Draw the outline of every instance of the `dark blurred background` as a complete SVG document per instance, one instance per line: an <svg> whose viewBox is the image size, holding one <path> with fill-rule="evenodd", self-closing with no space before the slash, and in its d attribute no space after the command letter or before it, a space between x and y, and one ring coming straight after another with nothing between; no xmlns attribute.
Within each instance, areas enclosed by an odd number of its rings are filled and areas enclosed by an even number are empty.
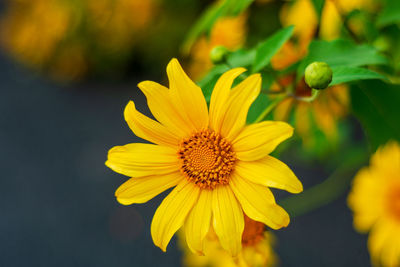
<svg viewBox="0 0 400 267"><path fill-rule="evenodd" d="M181 266L180 252L174 237L166 254L153 245L150 233L151 219L164 194L142 205L122 206L115 201L114 192L126 178L109 170L104 164L108 149L114 146L141 141L131 133L123 118L123 110L127 102L133 99L140 110L149 115L144 96L138 90L135 84L146 79L160 81L164 79L166 62L147 71L146 66L131 65L129 74L120 79L98 79L96 75L78 83L59 83L17 63L4 49L0 54L0 149L2 177L0 181L0 209L1 213L0 228L0 266ZM370 266L366 245L366 237L355 232L352 226L352 217L344 195L337 200L308 214L293 218L288 228L276 232L278 243L276 249L282 266ZM320 182L330 173L315 162L303 161L298 156L287 153L282 156L307 188Z"/></svg>

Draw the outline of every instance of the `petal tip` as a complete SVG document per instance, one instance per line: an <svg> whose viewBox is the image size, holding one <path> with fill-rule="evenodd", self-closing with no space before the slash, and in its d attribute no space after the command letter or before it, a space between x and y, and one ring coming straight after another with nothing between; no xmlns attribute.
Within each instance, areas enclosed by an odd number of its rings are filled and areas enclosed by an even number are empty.
<svg viewBox="0 0 400 267"><path fill-rule="evenodd" d="M110 160L106 160L105 162L105 166L107 166L107 167L112 169L112 163L111 165Z"/></svg>
<svg viewBox="0 0 400 267"><path fill-rule="evenodd" d="M127 104L125 108L125 111L129 109L132 109L136 110L134 102L131 100L127 103Z"/></svg>
<svg viewBox="0 0 400 267"><path fill-rule="evenodd" d="M172 58L169 62L167 66L167 73L169 68L170 69L172 67L180 67L180 64L177 58Z"/></svg>
<svg viewBox="0 0 400 267"><path fill-rule="evenodd" d="M132 116L133 115L131 114L136 112L136 108L134 103L133 101L129 101L124 110L124 115L125 121L131 120Z"/></svg>
<svg viewBox="0 0 400 267"><path fill-rule="evenodd" d="M125 206L133 204L134 203L127 200L116 196L116 198L117 202L121 204L121 205L125 205ZM115 195L117 193L116 191Z"/></svg>

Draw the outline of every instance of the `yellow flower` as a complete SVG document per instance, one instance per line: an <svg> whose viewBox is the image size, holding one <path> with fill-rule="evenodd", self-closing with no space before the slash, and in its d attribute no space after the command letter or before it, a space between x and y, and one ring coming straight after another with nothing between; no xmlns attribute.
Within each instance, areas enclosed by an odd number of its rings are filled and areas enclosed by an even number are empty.
<svg viewBox="0 0 400 267"><path fill-rule="evenodd" d="M115 193L118 201L123 204L143 203L169 188L176 186L162 202L155 213L151 226L151 232L154 243L164 251L175 232L184 224L187 242L190 249L195 252L201 254L203 250L203 240L208 232L211 222L223 248L227 250L233 255L237 255L241 249L241 239L244 226L243 210L251 219L264 223L274 229L288 226L289 217L285 210L276 204L272 193L268 187L275 187L295 193L302 191L302 184L284 163L268 155L280 143L291 136L293 131L292 127L283 122L266 121L248 126L245 125L248 109L260 92L261 78L259 74L251 75L231 90L232 82L246 69L240 68L232 69L221 76L212 93L209 110L201 90L185 73L175 58L167 66L169 89L151 81L144 81L138 85L147 98L149 108L158 122L147 117L137 111L133 102L129 102L125 110L125 120L136 135L153 143L149 144L136 143L112 148L109 152L106 165L118 173L133 177L119 187Z"/></svg>
<svg viewBox="0 0 400 267"><path fill-rule="evenodd" d="M155 2L152 0L143 0L139 1L129 0L120 0L116 1L110 0L84 0L87 2L88 14L88 19L90 26L90 30L93 34L97 44L99 46L109 53L119 53L128 51L141 36L139 32L145 30L155 16L156 6Z"/></svg>
<svg viewBox="0 0 400 267"><path fill-rule="evenodd" d="M205 37L200 38L193 46L191 53L191 62L189 66L189 74L195 79L201 78L212 66L212 64L209 55L213 47L221 45L231 50L235 50L244 45L246 34L246 24L247 16L243 14L236 17L227 17L221 18L216 22L211 31L209 38Z"/></svg>
<svg viewBox="0 0 400 267"><path fill-rule="evenodd" d="M1 20L0 25L1 37L0 39L4 46L8 49L20 60L32 66L40 66L50 59L58 45L59 42L64 38L75 19L72 13L71 6L67 3L59 1L36 0L38 1L10 1L9 6Z"/></svg>
<svg viewBox="0 0 400 267"><path fill-rule="evenodd" d="M313 37L318 21L317 15L315 11L311 0L298 0L291 3L285 4L282 8L280 15L281 22L284 26L295 25L294 34L299 40L299 44L307 46Z"/></svg>
<svg viewBox="0 0 400 267"><path fill-rule="evenodd" d="M348 197L348 204L354 214L354 225L355 229L361 232L370 232L368 240L368 248L371 255L372 262L377 265L389 266L393 267L400 266L400 248L399 244L400 240L400 145L396 142L392 141L384 146L379 148L371 158L369 167L365 167L358 172L354 180L351 192Z"/></svg>
<svg viewBox="0 0 400 267"><path fill-rule="evenodd" d="M277 257L274 252L272 247L275 241L274 236L269 232L264 231L264 225L245 216L245 226L242 238L242 250L237 257L233 257L220 246L218 239L214 232L211 230L205 239L205 256L200 256L192 253L185 247L183 235L179 235L180 239L179 240L184 252L183 262L186 267L218 267L222 266L227 267L271 267L276 265L277 261Z"/></svg>
<svg viewBox="0 0 400 267"><path fill-rule="evenodd" d="M307 47L313 36L318 29L318 18L315 9L311 0L298 0L283 6L280 17L283 25L295 25L295 30L294 34L299 40L300 47ZM321 15L319 34L322 39L331 40L339 37L343 21L340 14L344 15L356 9L365 9L370 10L375 8L374 0L326 0ZM350 27L360 28L360 22L356 21L350 21Z"/></svg>
<svg viewBox="0 0 400 267"><path fill-rule="evenodd" d="M311 89L302 81L296 85L293 96L280 103L274 112L274 118L278 120L288 120L290 113L294 115L295 120L294 124L297 132L302 138L303 142L306 147L315 147L315 139L310 135L310 131L313 124L333 143L338 139L337 121L346 115L348 111L349 99L348 88L344 85L333 86L326 90L322 91L316 100L311 103L297 100L297 97L311 96ZM283 25L295 25L295 39L286 43L272 59L271 63L274 69L281 70L288 67L302 59L307 53L307 49L317 29L318 23L317 15L311 0L297 0L290 4L284 5L281 11L281 20ZM368 7L371 0L326 0L322 13L320 28L321 37L325 39L332 39L339 36L341 25L341 20L337 8L341 8L342 12L349 12L355 9ZM293 77L288 76L281 80L281 87L286 87L293 82ZM280 90L276 86L271 90ZM332 2L336 1L336 5Z"/></svg>
<svg viewBox="0 0 400 267"><path fill-rule="evenodd" d="M107 59L115 64L121 63L128 58L127 56L131 51L134 43L142 37L142 33L153 17L156 6L154 0L144 0L140 1L132 0L85 0L81 1L59 0L20 0L16 1L10 1L0 21L0 42L11 54L24 64L48 73L54 78L64 80L72 80L81 78L91 69L97 69L94 65Z"/></svg>
<svg viewBox="0 0 400 267"><path fill-rule="evenodd" d="M348 111L349 99L348 88L344 85L339 85L331 87L321 91L317 99L310 103L299 100L298 97L304 97L311 96L311 90L302 79L297 85L293 93L293 96L282 101L276 108L273 114L274 119L288 121L291 114L294 116L294 125L297 132L303 140L303 144L307 147L315 147L315 140L310 134L313 123L331 142L337 141L338 133L337 122L346 115ZM285 87L292 83L294 77L286 77L280 81L280 86ZM278 90L275 84L271 90Z"/></svg>

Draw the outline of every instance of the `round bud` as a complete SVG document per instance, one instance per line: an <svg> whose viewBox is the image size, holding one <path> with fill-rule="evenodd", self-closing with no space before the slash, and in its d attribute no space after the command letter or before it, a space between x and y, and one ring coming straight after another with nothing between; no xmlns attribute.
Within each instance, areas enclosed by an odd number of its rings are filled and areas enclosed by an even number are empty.
<svg viewBox="0 0 400 267"><path fill-rule="evenodd" d="M327 88L330 83L331 83L332 79L332 71L328 64L324 62L314 62L310 64L309 64L305 70L305 80L308 86L313 89L317 89L318 90Z"/></svg>
<svg viewBox="0 0 400 267"><path fill-rule="evenodd" d="M377 50L381 52L385 52L389 50L392 46L392 41L390 37L388 36L383 35L379 37L373 42L373 45Z"/></svg>
<svg viewBox="0 0 400 267"><path fill-rule="evenodd" d="M219 64L225 62L226 59L229 53L229 51L226 47L222 46L216 46L211 50L210 55L210 57L211 61L215 64Z"/></svg>

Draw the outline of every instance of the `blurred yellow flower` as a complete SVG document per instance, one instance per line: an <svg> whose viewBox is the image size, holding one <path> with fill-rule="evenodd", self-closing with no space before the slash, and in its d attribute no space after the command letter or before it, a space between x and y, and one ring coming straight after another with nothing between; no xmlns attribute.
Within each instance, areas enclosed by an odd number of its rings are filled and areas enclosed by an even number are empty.
<svg viewBox="0 0 400 267"><path fill-rule="evenodd" d="M20 60L32 66L41 65L51 57L54 51L67 34L70 27L74 25L75 21L69 4L64 1L51 1L47 0L25 1L10 1L10 5L0 23L1 37L0 39L3 45L8 49Z"/></svg>
<svg viewBox="0 0 400 267"><path fill-rule="evenodd" d="M108 0L86 0L88 9L88 18L92 25L90 29L96 40L99 45L111 53L129 49L137 38L140 31L146 28L155 14L155 2L148 0L143 0L139 1L135 0L120 0L116 1Z"/></svg>
<svg viewBox="0 0 400 267"><path fill-rule="evenodd" d="M298 43L301 48L306 48L318 29L318 18L315 9L311 0L297 0L292 3L288 3L283 6L280 16L281 17L281 21L284 26L295 25L294 35L298 38ZM322 39L331 40L339 37L342 24L342 19L340 14L344 15L356 9L365 9L369 10L375 7L374 0L326 0L322 11L320 24L319 27L319 34Z"/></svg>
<svg viewBox="0 0 400 267"><path fill-rule="evenodd" d="M369 231L368 246L372 261L375 265L395 267L400 266L400 248L399 244L400 240L400 145L396 142L392 141L384 146L379 148L371 158L369 166L361 169L357 174L353 182L352 189L348 197L348 204L353 212L355 229L363 233Z"/></svg>
<svg viewBox="0 0 400 267"><path fill-rule="evenodd" d="M209 56L213 47L221 45L231 50L236 50L244 45L247 31L246 28L247 14L243 14L236 17L224 17L219 19L212 28L209 38L203 36L194 44L191 53L191 61L189 67L189 73L195 80L199 78L207 72L212 67L212 63Z"/></svg>
<svg viewBox="0 0 400 267"><path fill-rule="evenodd" d="M106 165L118 173L133 177L118 188L115 194L121 204L143 203L169 188L176 186L157 209L152 221L151 232L154 243L164 251L175 232L184 224L188 246L193 252L203 254L203 241L209 230L211 222L222 246L232 255L237 255L241 250L242 245L241 240L244 227L244 213L252 219L262 222L274 229L288 226L289 216L284 209L277 205L273 195L268 187L275 187L294 193L302 192L302 184L288 167L282 162L268 155L280 143L291 136L293 131L292 127L283 122L267 121L247 126L245 124L249 107L259 94L261 85L261 77L258 73L250 76L231 90L232 82L246 69L240 68L232 69L221 76L212 93L209 110L201 90L185 73L176 59L172 59L167 67L170 89L150 81L141 82L138 86L146 96L150 110L158 122L147 117L137 111L133 102L129 102L125 110L125 118L132 131L138 136L156 144L146 144L138 143L114 147L109 151Z"/></svg>
<svg viewBox="0 0 400 267"><path fill-rule="evenodd" d="M344 117L348 113L349 97L347 86L343 85L334 86L322 91L316 100L310 103L298 100L298 97L306 97L311 95L311 89L301 80L294 88L293 96L288 98L278 105L274 113L274 118L278 120L288 120L290 114L294 114L294 124L297 132L302 138L303 142L306 147L314 147L316 141L309 133L313 124L332 142L336 141L338 137L337 121ZM284 5L281 11L281 20L283 25L295 25L294 39L286 43L272 59L271 63L274 69L281 70L286 68L299 61L306 55L308 46L317 30L318 24L318 20L317 15L311 0L297 0L292 3L288 3ZM349 12L358 8L365 8L369 7L372 0L326 0L323 8L320 27L320 34L323 39L330 39L339 37L341 25L341 19L337 10L338 8L343 12ZM294 77L289 76L284 78L278 83L271 89L279 92L280 88L289 86L293 83Z"/></svg>
<svg viewBox="0 0 400 267"><path fill-rule="evenodd" d="M298 0L291 3L288 3L283 6L280 15L280 20L284 26L294 25L294 35L298 39L298 43L302 46L307 46L311 40L315 32L318 22L318 18L314 8L311 0Z"/></svg>
<svg viewBox="0 0 400 267"><path fill-rule="evenodd" d="M293 96L282 101L276 108L273 114L275 120L279 120L288 121L291 114L294 116L294 124L296 131L303 140L303 144L307 147L314 147L315 138L310 134L313 123L318 129L322 131L327 138L332 142L336 141L338 136L337 121L347 115L349 102L348 88L344 85L339 85L331 87L321 91L317 99L309 103L299 100L298 98L311 96L311 90L302 79L296 86L293 93ZM293 82L293 77L287 77L279 81L280 85L274 84L272 90L279 90L279 87L286 87Z"/></svg>
<svg viewBox="0 0 400 267"><path fill-rule="evenodd" d="M98 62L107 57L115 61L126 59L136 40L140 38L140 33L149 23L154 14L155 5L153 0L138 1L134 0L88 0L80 1L58 0L19 0L9 2L5 13L0 20L0 40L4 48L25 65L50 74L54 78L65 80L73 80L81 78L90 68L95 69Z"/></svg>
<svg viewBox="0 0 400 267"><path fill-rule="evenodd" d="M222 248L218 241L218 239L213 230L211 229L205 239L204 252L205 255L201 256L192 253L185 247L183 235L179 235L180 239L180 243L184 251L183 261L184 266L191 267L262 267L269 267L276 266L277 261L277 257L272 248L275 242L275 238L270 232L264 231L264 226L262 223L254 221L245 216L245 226L242 237L242 250L237 257L233 257Z"/></svg>

